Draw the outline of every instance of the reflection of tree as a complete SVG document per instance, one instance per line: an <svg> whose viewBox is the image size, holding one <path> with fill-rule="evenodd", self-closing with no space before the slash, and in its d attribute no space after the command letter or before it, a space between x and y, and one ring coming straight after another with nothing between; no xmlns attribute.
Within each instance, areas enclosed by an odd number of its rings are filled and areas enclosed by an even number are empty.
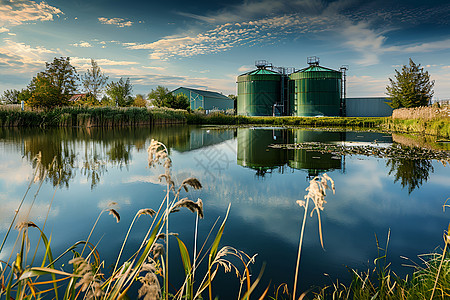
<svg viewBox="0 0 450 300"><path fill-rule="evenodd" d="M432 165L431 160L421 159L397 158L390 158L385 165L390 166L389 176L390 175L395 172L395 178L394 183L401 179L401 184L403 188L408 186L408 192L411 193L415 189L419 187L428 180L430 173L434 172L434 169Z"/></svg>
<svg viewBox="0 0 450 300"><path fill-rule="evenodd" d="M33 135L23 139L24 155L31 161L33 160L33 166L38 168L37 173L40 178L44 178L44 173L46 179L52 182L53 186L66 186L68 189L69 182L75 175L74 168L76 157L73 145L70 141L63 141L56 135ZM38 164L32 159L41 152L41 163Z"/></svg>
<svg viewBox="0 0 450 300"><path fill-rule="evenodd" d="M107 154L110 162L114 164L116 164L122 168L123 164L128 165L130 159L131 145L127 143L126 145L123 141L114 141L111 146Z"/></svg>

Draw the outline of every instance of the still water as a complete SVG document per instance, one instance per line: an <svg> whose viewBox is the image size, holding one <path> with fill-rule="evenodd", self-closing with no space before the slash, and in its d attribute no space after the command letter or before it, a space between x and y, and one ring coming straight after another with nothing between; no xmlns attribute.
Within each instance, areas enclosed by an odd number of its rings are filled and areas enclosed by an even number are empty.
<svg viewBox="0 0 450 300"><path fill-rule="evenodd" d="M191 190L186 194L191 200L203 199L205 218L199 222L199 240L201 244L218 218L220 223L230 202L231 208L222 242L256 256L256 263L250 267L256 276L264 262L266 267L260 288L286 283L292 287L303 210L295 201L303 198L310 179L325 172L335 181L336 194L328 193L324 210L321 215L324 244L324 250L320 245L317 217L308 215L300 269L299 289L305 290L314 285L327 285L338 279L342 282L350 281L349 267L363 271L372 267L377 254L376 236L384 249L389 232L388 260L397 274L403 275L411 272L411 263L402 256L419 263L417 255L427 253L443 245L442 234L449 224L450 214L442 209L445 200L450 197L450 167L439 161L419 159L386 159L358 155L346 156L300 150L271 149L268 145L307 142L320 142L359 145L376 144L382 147L392 145L392 135L369 132L332 132L302 129L193 127L177 127L124 129L0 129L0 235L2 240L26 191L34 170L33 157L41 151L43 164L37 172L49 174L43 185L33 184L19 213L19 221L30 220L42 227L48 212L45 230L52 239L53 256L57 256L77 241L86 239L99 213L112 201L118 203L121 221L117 224L113 217L103 214L91 239L97 244L107 272L114 262L130 223L137 211L142 208L158 208L165 194L165 186L157 178L163 171L162 167L148 168L146 150L152 138L161 141L168 147L173 164L172 174L178 183L191 176L198 178L204 187L200 190ZM193 249L194 215L186 210L171 216L170 231L178 233L189 249ZM235 299L238 283L233 272L217 277L214 291L223 299ZM134 227L125 251L131 255L140 243L149 225L149 219L140 218ZM176 240L172 240L170 249L172 284L179 288L182 272ZM0 255L0 260L7 260L17 236L14 231ZM48 168L55 156L58 168Z"/></svg>

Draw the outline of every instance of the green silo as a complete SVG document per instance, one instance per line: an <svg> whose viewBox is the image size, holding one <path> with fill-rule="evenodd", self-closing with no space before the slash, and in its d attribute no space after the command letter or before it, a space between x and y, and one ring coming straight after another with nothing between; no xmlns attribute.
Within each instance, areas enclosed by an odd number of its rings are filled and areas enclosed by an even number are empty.
<svg viewBox="0 0 450 300"><path fill-rule="evenodd" d="M298 71L290 75L289 90L292 113L293 116L339 116L341 103L341 88L342 72L319 66L318 64L312 64L308 67Z"/></svg>
<svg viewBox="0 0 450 300"><path fill-rule="evenodd" d="M281 81L282 75L274 71L266 70L264 66L260 67L258 65L258 69L238 76L237 81L238 87L237 110L237 115L256 116L272 116L277 107L276 103L281 105Z"/></svg>

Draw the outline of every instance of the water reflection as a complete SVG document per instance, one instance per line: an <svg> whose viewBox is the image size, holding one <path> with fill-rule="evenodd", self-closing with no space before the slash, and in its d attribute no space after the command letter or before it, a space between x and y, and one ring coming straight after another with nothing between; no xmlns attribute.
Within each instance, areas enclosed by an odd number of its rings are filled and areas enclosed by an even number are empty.
<svg viewBox="0 0 450 300"><path fill-rule="evenodd" d="M398 158L391 158L387 160L386 165L390 167L389 175L394 174L395 179L394 182L400 181L403 188L408 188L408 192L410 193L420 186L429 179L430 175L430 171L432 174L434 171L431 160L420 159Z"/></svg>
<svg viewBox="0 0 450 300"><path fill-rule="evenodd" d="M303 170L307 171L309 177L315 176L321 173L337 169L341 169L342 160L342 156L337 156L330 153L321 153L317 151L308 151L301 149L290 150L268 147L273 144L284 144L308 142L337 142L345 139L345 133L335 132L329 132L309 131L301 129L285 129L237 128L237 161L238 165L256 170L256 176L263 176L267 173L272 173L275 169L280 173L286 172L287 168Z"/></svg>
<svg viewBox="0 0 450 300"><path fill-rule="evenodd" d="M345 156L300 149L289 150L268 147L273 144L286 144L312 142L331 143L342 143L348 145L362 145L366 144L387 145L392 144L392 137L381 133L365 132L337 132L300 129L266 128L239 128L235 129L207 128L183 126L173 126L169 127L117 129L87 128L72 128L41 130L31 129L0 129L0 138L4 144L14 145L31 164L38 153L42 155L42 164L34 165L41 176L45 173L49 182L56 186L68 188L70 182L75 178L78 169L94 189L109 167L127 168L132 159L133 148L137 151L145 151L145 144L152 138L160 141L167 145L170 151L187 152L223 143L228 140L237 139L237 165L255 170L256 177L263 177L267 174L275 172L282 173L302 170L307 172L308 178L336 169L345 172ZM393 158L386 161L386 166L390 167L389 175L394 175L394 182L399 182L411 192L428 180L433 170L431 161L422 159L409 159ZM395 135L396 140L401 139Z"/></svg>

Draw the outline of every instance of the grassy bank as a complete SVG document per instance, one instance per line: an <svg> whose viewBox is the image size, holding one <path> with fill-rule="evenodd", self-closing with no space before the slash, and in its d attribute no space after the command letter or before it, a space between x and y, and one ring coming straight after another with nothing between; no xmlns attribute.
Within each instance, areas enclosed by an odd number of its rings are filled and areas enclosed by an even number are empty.
<svg viewBox="0 0 450 300"><path fill-rule="evenodd" d="M353 118L327 117L322 117L318 118L314 117L255 117L241 116L227 115L216 113L214 113L207 115L193 113L187 115L187 121L189 124L228 125L238 125L255 124L279 126L304 126L331 127L371 127L371 128L379 126L384 122L386 118L357 117Z"/></svg>
<svg viewBox="0 0 450 300"><path fill-rule="evenodd" d="M220 113L214 113L207 115L198 112L190 113L186 111L163 108L146 109L142 108L111 108L107 107L97 108L60 108L49 111L22 111L18 109L4 109L0 107L0 127L114 127L120 127L165 124L175 124L236 125L298 126L357 128L377 128L393 132L416 133L431 135L450 139L450 116L440 110L438 114L430 108L403 110L394 111L393 117L294 117L255 117L228 115Z"/></svg>
<svg viewBox="0 0 450 300"><path fill-rule="evenodd" d="M186 122L185 111L161 108L152 109L150 110L143 108L107 108L60 108L48 111L22 111L19 109L0 109L0 126L5 127L73 127L77 126L82 127L116 127L135 126L159 124L178 124Z"/></svg>
<svg viewBox="0 0 450 300"><path fill-rule="evenodd" d="M450 138L450 117L440 117L436 118L427 120L419 119L398 119L388 118L383 126L387 130L392 132L413 133L417 133L436 136L446 138Z"/></svg>

